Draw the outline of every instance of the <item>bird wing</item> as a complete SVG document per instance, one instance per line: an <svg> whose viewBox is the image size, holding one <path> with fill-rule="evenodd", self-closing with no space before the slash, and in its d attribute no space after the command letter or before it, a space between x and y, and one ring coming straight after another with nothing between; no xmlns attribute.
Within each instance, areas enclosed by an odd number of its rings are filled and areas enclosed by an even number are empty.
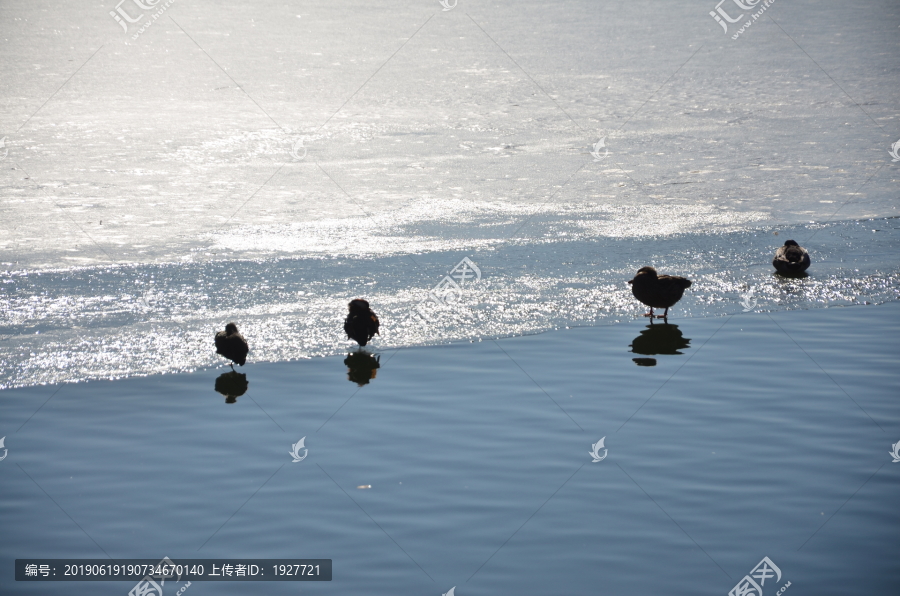
<svg viewBox="0 0 900 596"><path fill-rule="evenodd" d="M671 291L676 289L686 289L692 285L691 281L683 277L678 276L660 275L658 279L660 286L664 291Z"/></svg>

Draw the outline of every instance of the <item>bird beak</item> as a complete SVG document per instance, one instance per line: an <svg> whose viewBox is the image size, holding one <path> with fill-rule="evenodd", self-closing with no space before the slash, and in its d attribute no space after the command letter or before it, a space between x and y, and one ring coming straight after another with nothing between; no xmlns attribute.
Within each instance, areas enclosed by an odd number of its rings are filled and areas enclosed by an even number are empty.
<svg viewBox="0 0 900 596"><path fill-rule="evenodd" d="M630 280L626 283L630 284L633 284L633 280Z"/></svg>

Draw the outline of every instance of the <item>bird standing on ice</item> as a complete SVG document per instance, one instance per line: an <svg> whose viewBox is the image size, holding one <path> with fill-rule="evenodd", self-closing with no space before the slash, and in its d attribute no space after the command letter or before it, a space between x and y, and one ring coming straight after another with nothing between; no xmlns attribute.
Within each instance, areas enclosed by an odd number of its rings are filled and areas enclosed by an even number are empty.
<svg viewBox="0 0 900 596"><path fill-rule="evenodd" d="M363 299L354 299L349 304L349 313L345 320L344 329L349 338L357 342L360 346L364 346L371 340L374 335L379 334L380 323L376 315L371 309L368 302Z"/></svg>
<svg viewBox="0 0 900 596"><path fill-rule="evenodd" d="M628 282L632 287L632 293L639 301L650 307L650 312L643 315L654 319L653 308L665 308L664 315L656 315L656 318L667 319L668 308L672 306L682 298L685 289L691 286L692 282L684 277L665 275L658 275L653 267L646 266L639 269L635 277Z"/></svg>
<svg viewBox="0 0 900 596"><path fill-rule="evenodd" d="M778 272L786 274L795 274L804 272L809 267L811 262L809 254L807 250L799 246L797 242L793 240L787 240L783 246L777 249L775 256L773 260L773 265Z"/></svg>
<svg viewBox="0 0 900 596"><path fill-rule="evenodd" d="M245 364L247 355L249 351L248 343L238 331L236 324L232 322L227 324L224 332L218 332L215 337L216 352L235 363L241 366Z"/></svg>

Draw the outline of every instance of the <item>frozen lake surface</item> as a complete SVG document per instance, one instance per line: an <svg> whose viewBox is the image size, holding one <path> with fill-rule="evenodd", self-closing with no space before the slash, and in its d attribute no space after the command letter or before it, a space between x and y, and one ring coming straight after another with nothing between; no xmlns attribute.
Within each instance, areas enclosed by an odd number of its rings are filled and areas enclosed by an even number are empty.
<svg viewBox="0 0 900 596"><path fill-rule="evenodd" d="M900 433L896 402L900 133L900 4L715 0L607 2L345 1L315 5L134 0L85 5L10 0L0 7L0 427L10 456L0 463L0 593L127 593L123 584L16 584L10 574L16 556L333 557L335 582L302 586L318 593L491 593L726 593L766 555L779 565L788 592L896 594L896 465L883 458ZM339 328L349 299L367 297L383 321L379 369L361 389L343 378L348 345ZM234 319L250 342L249 393L226 405L217 402L212 334ZM666 325L647 326L626 282L644 264L694 280ZM788 238L809 248L814 262L807 278L775 277L771 255ZM278 455L305 434L315 457L294 466ZM603 435L612 455L602 463L578 458ZM192 584L191 593L243 593L243 585ZM295 593L291 584L253 584L262 593Z"/></svg>
<svg viewBox="0 0 900 596"><path fill-rule="evenodd" d="M900 272L896 249L900 244L900 219L885 219L822 225L778 226L779 232L756 229L716 233L617 238L580 234L534 242L506 243L469 252L447 251L381 256L330 256L322 252L302 258L185 262L10 272L3 277L3 324L0 328L0 387L194 370L222 362L212 348L212 333L234 319L252 346L251 361L273 361L341 354L351 345L341 329L348 301L362 295L371 302L384 326L375 344L381 348L423 345L528 334L575 325L610 324L631 319L647 309L633 298L627 280L663 245L667 252L649 261L661 271L686 275L694 284L672 311L672 319L730 314L748 309L771 311L881 303L898 299ZM785 238L797 238L813 252L813 275L798 280L778 276L771 265L772 246ZM428 294L466 257L475 267L457 289L439 304ZM605 220L580 220L558 224L587 227Z"/></svg>

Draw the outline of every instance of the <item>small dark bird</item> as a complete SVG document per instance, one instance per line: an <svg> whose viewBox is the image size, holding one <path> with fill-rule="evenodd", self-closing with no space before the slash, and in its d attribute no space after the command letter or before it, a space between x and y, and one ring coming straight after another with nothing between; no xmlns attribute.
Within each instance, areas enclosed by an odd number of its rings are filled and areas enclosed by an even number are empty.
<svg viewBox="0 0 900 596"><path fill-rule="evenodd" d="M218 332L215 337L216 352L235 363L243 366L246 362L246 358L249 351L248 343L238 331L236 324L232 322L227 324L224 332Z"/></svg>
<svg viewBox="0 0 900 596"><path fill-rule="evenodd" d="M354 299L349 304L349 313L345 320L344 329L350 339L354 340L361 346L365 346L376 334L380 335L379 330L380 323L376 315L371 309L368 302L363 299Z"/></svg>
<svg viewBox="0 0 900 596"><path fill-rule="evenodd" d="M796 274L804 272L810 265L811 261L807 250L799 246L797 242L793 240L787 240L782 247L778 248L776 252L772 263L778 272L786 274Z"/></svg>
<svg viewBox="0 0 900 596"><path fill-rule="evenodd" d="M632 293L639 301L650 307L650 312L643 315L652 318L654 317L653 308L665 308L664 315L656 315L656 318L667 320L668 308L672 306L682 298L685 289L690 287L692 282L684 277L665 275L658 275L653 267L646 266L639 269L635 277L628 282L632 287Z"/></svg>

